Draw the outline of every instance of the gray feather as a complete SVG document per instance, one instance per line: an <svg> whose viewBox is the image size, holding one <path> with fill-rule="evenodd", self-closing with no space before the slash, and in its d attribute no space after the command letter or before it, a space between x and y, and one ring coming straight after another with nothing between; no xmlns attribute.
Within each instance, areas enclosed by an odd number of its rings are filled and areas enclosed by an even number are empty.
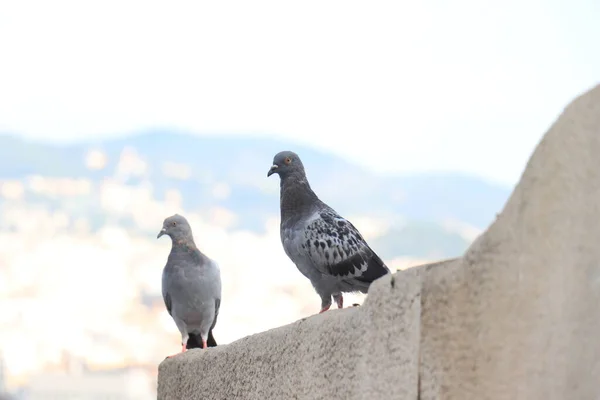
<svg viewBox="0 0 600 400"><path fill-rule="evenodd" d="M209 335L216 324L220 306L221 296L221 285L220 270L216 262L205 255L197 248L194 242L191 230L184 217L178 216L177 226L169 225L172 221L167 218L164 225L168 235L172 237L172 247L162 274L162 292L166 307L176 324L182 336L182 343L187 343L189 335L199 335L204 341L208 340Z"/></svg>
<svg viewBox="0 0 600 400"><path fill-rule="evenodd" d="M282 244L287 255L295 264L302 274L308 278L322 299L322 307L331 305L331 296L336 296L343 292L366 292L373 281L390 272L379 256L371 249L356 227L319 199L311 188L299 157L294 152L282 152L274 157L272 171L279 174L281 179L280 200L281 217L280 232Z"/></svg>

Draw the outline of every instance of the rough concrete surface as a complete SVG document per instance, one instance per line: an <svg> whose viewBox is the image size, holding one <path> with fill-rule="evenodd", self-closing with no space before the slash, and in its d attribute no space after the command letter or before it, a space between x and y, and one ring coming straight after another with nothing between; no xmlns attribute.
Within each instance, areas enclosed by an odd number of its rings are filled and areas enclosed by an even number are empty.
<svg viewBox="0 0 600 400"><path fill-rule="evenodd" d="M381 279L374 283L363 307L332 311L208 350L195 350L161 363L159 371L158 399L165 399L576 399L600 399L600 172L600 85L571 102L546 134L531 157L520 181L498 218L472 245L462 258L409 269Z"/></svg>

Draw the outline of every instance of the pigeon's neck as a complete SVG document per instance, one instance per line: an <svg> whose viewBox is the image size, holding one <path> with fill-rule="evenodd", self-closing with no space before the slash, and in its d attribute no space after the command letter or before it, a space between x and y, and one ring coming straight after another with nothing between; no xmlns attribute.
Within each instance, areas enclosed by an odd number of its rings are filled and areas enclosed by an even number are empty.
<svg viewBox="0 0 600 400"><path fill-rule="evenodd" d="M311 188L305 175L291 175L281 179L280 188L280 201L281 217L283 221L291 217L299 216L304 212L312 211L312 209L319 200L317 196Z"/></svg>
<svg viewBox="0 0 600 400"><path fill-rule="evenodd" d="M192 251L197 250L197 248L192 238L173 238L172 241L172 250L175 251L185 251L189 252Z"/></svg>
<svg viewBox="0 0 600 400"><path fill-rule="evenodd" d="M205 264L208 259L208 257L201 252L196 246L192 240L173 240L172 248L169 257L171 261L184 259L190 261L188 260L193 260L193 265L201 267Z"/></svg>

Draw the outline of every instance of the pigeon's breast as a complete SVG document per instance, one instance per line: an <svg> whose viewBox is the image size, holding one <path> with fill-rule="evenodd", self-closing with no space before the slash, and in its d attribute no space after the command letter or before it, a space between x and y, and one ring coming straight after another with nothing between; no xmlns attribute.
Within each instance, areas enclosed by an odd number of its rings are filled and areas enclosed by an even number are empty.
<svg viewBox="0 0 600 400"><path fill-rule="evenodd" d="M219 269L213 268L186 265L185 262L178 262L171 265L165 270L163 283L174 302L195 307L200 305L204 302L220 296L220 291L221 287Z"/></svg>
<svg viewBox="0 0 600 400"><path fill-rule="evenodd" d="M211 323L214 318L215 310L215 299L207 299L204 301L199 301L178 303L174 306L173 313L176 317L185 322L188 327L195 327L201 325L206 322Z"/></svg>
<svg viewBox="0 0 600 400"><path fill-rule="evenodd" d="M214 316L215 303L216 299L220 297L220 282L215 282L200 275L188 275L181 274L173 277L170 283L170 288L169 292L172 300L172 311L173 315L185 322L189 326L195 326L208 319L210 322Z"/></svg>
<svg viewBox="0 0 600 400"><path fill-rule="evenodd" d="M281 235L281 239L284 250L289 257L294 261L298 257L301 255L299 251L299 246L296 246L300 236L300 232L296 231L295 226L290 226L292 227L282 228L280 233Z"/></svg>
<svg viewBox="0 0 600 400"><path fill-rule="evenodd" d="M317 271L313 265L305 245L306 237L306 227L314 220L314 216L302 220L300 220L293 224L289 224L281 229L281 238L284 250L287 255L294 263L303 275L309 278L318 278L314 276Z"/></svg>

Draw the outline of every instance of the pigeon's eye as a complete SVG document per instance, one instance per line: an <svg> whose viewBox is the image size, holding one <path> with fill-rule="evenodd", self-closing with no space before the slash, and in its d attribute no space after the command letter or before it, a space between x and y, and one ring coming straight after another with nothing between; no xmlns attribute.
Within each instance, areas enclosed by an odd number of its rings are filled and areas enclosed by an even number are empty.
<svg viewBox="0 0 600 400"><path fill-rule="evenodd" d="M285 164L288 165L290 164L292 160L291 159L290 157L286 157L284 161Z"/></svg>
<svg viewBox="0 0 600 400"><path fill-rule="evenodd" d="M176 226L176 222L172 222L172 226L175 227Z"/></svg>

